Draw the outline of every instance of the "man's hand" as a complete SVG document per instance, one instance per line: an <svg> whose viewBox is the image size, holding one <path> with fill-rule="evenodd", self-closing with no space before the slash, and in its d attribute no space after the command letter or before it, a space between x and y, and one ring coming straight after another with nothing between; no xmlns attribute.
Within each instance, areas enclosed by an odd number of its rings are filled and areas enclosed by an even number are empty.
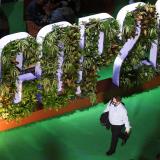
<svg viewBox="0 0 160 160"><path fill-rule="evenodd" d="M128 134L130 133L130 128L126 128L125 132Z"/></svg>

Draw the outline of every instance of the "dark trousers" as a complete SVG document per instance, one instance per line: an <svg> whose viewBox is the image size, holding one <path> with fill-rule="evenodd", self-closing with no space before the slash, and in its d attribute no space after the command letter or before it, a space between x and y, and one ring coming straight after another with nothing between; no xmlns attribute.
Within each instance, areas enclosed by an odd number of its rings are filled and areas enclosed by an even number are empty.
<svg viewBox="0 0 160 160"><path fill-rule="evenodd" d="M109 151L111 152L115 152L118 141L118 138L121 138L123 140L127 138L127 137L126 133L123 132L124 126L125 125L111 125L111 129L112 135L111 143Z"/></svg>

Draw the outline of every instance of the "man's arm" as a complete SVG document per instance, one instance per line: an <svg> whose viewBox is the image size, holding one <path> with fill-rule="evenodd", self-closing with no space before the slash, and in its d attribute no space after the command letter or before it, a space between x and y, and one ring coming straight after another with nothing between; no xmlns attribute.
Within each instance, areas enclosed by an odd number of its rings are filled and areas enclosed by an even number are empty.
<svg viewBox="0 0 160 160"><path fill-rule="evenodd" d="M127 112L127 111L128 110L124 109L123 117L123 121L125 125L126 130L124 131L127 132L129 134L131 128L128 117Z"/></svg>

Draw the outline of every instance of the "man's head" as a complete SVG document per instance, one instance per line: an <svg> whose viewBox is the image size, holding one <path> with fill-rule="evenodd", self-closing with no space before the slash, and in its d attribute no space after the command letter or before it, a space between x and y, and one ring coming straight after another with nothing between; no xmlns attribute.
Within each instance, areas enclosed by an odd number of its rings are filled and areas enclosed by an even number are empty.
<svg viewBox="0 0 160 160"><path fill-rule="evenodd" d="M119 96L115 96L112 98L112 102L114 105L118 105L121 101L121 97Z"/></svg>

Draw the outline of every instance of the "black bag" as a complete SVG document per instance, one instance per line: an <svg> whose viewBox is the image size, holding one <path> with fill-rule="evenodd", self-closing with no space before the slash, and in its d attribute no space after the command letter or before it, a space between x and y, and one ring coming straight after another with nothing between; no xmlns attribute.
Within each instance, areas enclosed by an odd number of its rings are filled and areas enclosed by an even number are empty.
<svg viewBox="0 0 160 160"><path fill-rule="evenodd" d="M101 114L100 119L100 123L108 129L110 128L110 124L108 116L109 116L109 112L105 112Z"/></svg>

